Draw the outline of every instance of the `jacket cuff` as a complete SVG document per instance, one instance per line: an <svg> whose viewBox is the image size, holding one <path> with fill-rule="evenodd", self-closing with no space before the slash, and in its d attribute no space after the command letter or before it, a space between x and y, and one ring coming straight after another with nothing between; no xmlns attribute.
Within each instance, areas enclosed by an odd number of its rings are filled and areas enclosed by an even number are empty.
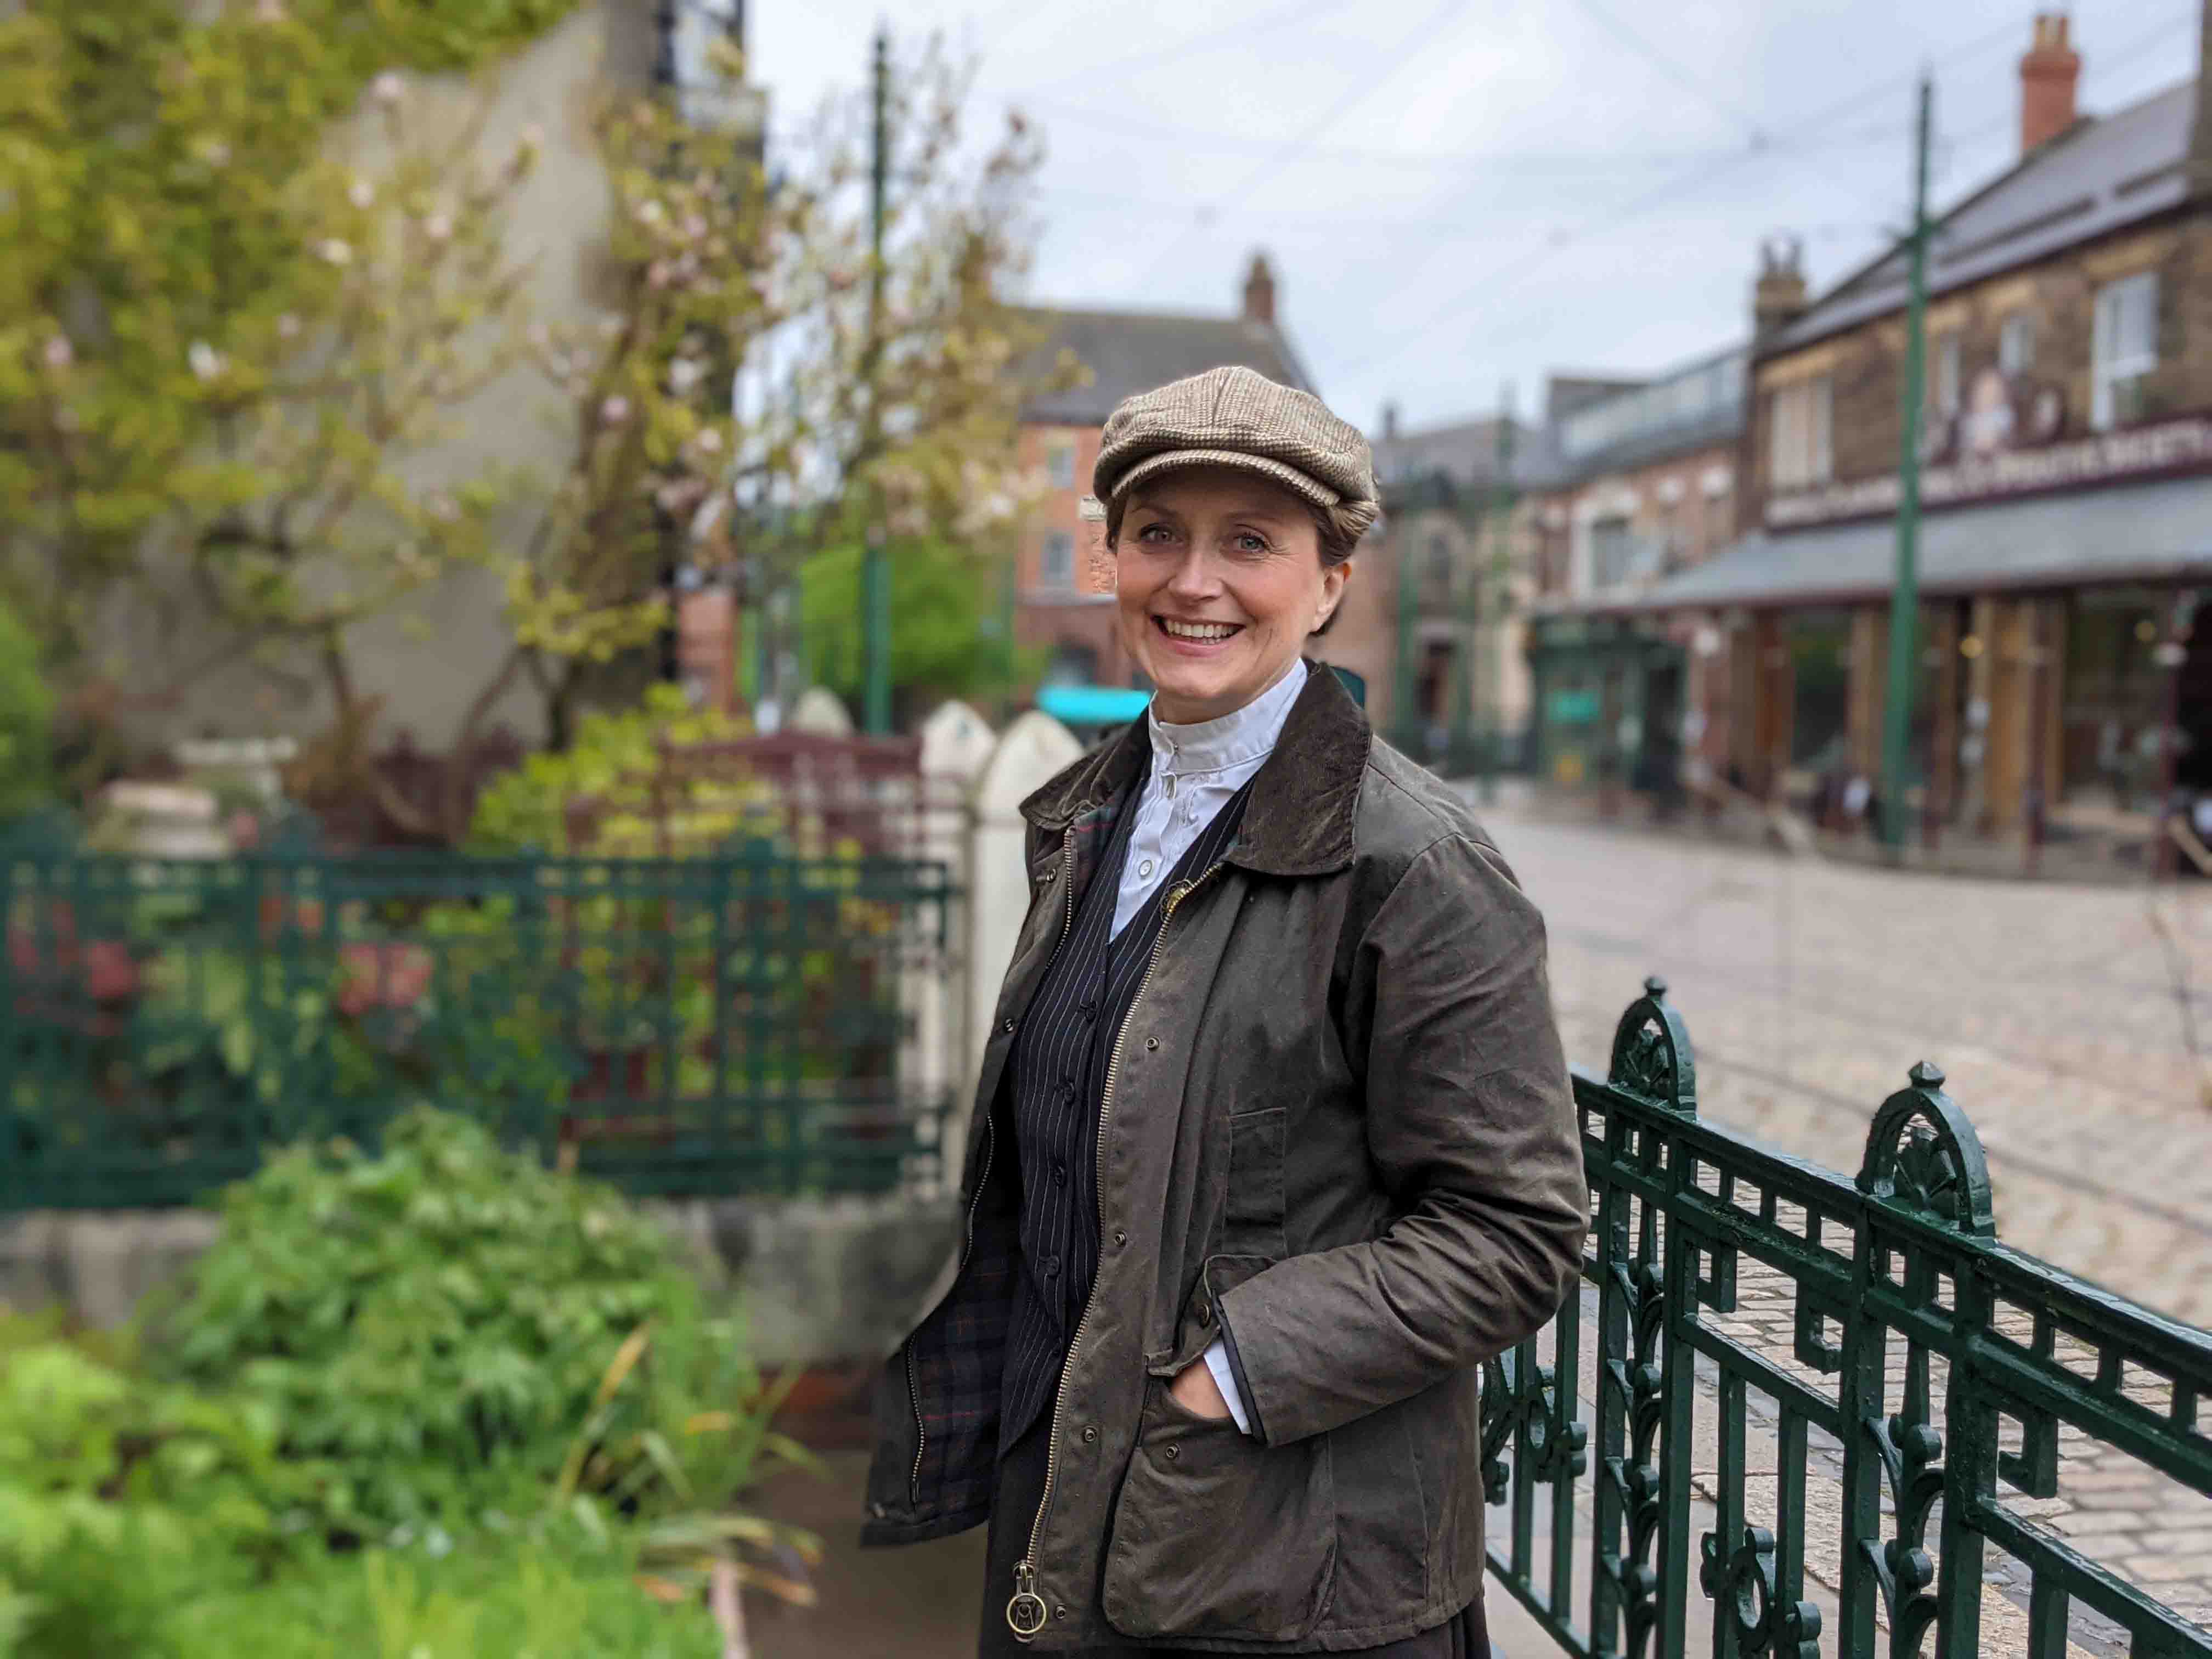
<svg viewBox="0 0 2212 1659"><path fill-rule="evenodd" d="M1267 1437L1259 1413L1255 1395L1244 1370L1226 1312L1218 1298L1215 1306L1219 1334L1215 1346L1223 1351L1231 1380L1222 1391L1230 1402L1240 1430L1265 1443ZM1213 1365L1213 1349L1209 1349L1206 1358L1210 1369L1214 1369L1218 1381L1218 1368Z"/></svg>
<svg viewBox="0 0 2212 1659"><path fill-rule="evenodd" d="M1225 1342L1217 1339L1206 1350L1202 1358L1239 1431L1249 1437L1252 1431L1238 1385L1228 1361Z"/></svg>

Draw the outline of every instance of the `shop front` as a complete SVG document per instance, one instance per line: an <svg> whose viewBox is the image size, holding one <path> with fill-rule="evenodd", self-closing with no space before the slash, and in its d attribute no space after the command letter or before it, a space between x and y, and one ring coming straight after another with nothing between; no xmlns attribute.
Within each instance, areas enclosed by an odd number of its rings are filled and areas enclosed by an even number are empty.
<svg viewBox="0 0 2212 1659"><path fill-rule="evenodd" d="M1681 744L1687 685L1685 652L1661 618L1651 616L1553 614L1529 618L1529 659L1533 688L1533 759L1537 777L1569 788L1594 784L1607 793L1622 786L1671 802L1681 793Z"/></svg>
<svg viewBox="0 0 2212 1659"><path fill-rule="evenodd" d="M2212 790L2212 631L2192 627L2199 591L2212 599L2212 480L2197 477L1954 510L1923 523L1906 801L1912 820L1986 836L2062 830L2146 835L2167 791ZM1722 636L1738 666L1729 768L1752 793L1802 805L1825 821L1868 817L1881 781L1895 532L1891 522L1874 520L1749 538L1721 559L1655 589L1649 602L1674 617L1695 617Z"/></svg>

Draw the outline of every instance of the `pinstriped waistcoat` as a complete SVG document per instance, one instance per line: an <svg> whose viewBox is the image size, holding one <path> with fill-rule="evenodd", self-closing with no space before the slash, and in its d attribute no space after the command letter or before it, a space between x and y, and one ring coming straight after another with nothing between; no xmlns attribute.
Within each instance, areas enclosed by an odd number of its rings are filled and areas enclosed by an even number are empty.
<svg viewBox="0 0 2212 1659"><path fill-rule="evenodd" d="M1020 1192L1018 1265L1003 1376L1000 1447L1010 1448L1048 1406L1095 1279L1098 1255L1096 1139L1112 1050L1145 976L1164 920L1166 896L1180 881L1193 879L1225 854L1240 828L1250 785L1228 800L1117 936L1111 930L1142 779L1121 802L1109 842L1079 902L1076 917L1023 1021L1012 1060L1011 1081Z"/></svg>

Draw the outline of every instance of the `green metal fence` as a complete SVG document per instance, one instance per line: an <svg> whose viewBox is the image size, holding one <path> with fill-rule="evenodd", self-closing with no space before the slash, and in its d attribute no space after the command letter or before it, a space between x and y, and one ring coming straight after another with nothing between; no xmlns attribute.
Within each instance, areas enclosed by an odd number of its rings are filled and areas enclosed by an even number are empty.
<svg viewBox="0 0 2212 1659"><path fill-rule="evenodd" d="M2132 1482L2167 1528L2212 1527L2212 1334L2164 1319L1996 1241L1984 1160L1974 1129L1927 1064L1876 1109L1856 1181L1766 1149L1698 1116L1694 1063L1685 1027L1655 980L1620 1023L1606 1079L1577 1071L1574 1085L1594 1208L1584 1288L1542 1336L1491 1364L1485 1382L1485 1435L1491 1502L1508 1508L1491 1541L1492 1571L1570 1654L1679 1656L1704 1615L1716 1656L2212 1656L2212 1633L2167 1604L2183 1578L2212 1579L2212 1550L2154 1577L2094 1560L2049 1520L2078 1476L2107 1505Z"/></svg>
<svg viewBox="0 0 2212 1659"><path fill-rule="evenodd" d="M396 1111L419 1101L469 1111L640 1194L877 1191L934 1173L946 1085L917 1063L921 988L947 983L952 889L941 865L886 859L803 860L753 843L724 855L675 860L281 854L200 861L14 848L0 853L0 906L9 947L0 967L0 1209L176 1205L251 1170L265 1147L307 1136L373 1138ZM958 1054L957 1036L938 1030L935 1052Z"/></svg>

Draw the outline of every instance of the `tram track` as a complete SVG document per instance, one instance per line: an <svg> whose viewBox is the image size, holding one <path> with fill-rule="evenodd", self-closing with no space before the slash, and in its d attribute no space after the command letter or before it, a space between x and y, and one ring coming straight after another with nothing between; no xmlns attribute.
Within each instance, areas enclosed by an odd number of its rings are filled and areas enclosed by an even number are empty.
<svg viewBox="0 0 2212 1659"><path fill-rule="evenodd" d="M2136 1192L2124 1191L2075 1170L2002 1146L1984 1145L1985 1156L1993 1165L2034 1176L2067 1191L2120 1205L2134 1214L2154 1217L2195 1237L2212 1241L2212 1222ZM1771 1067L1700 1047L1695 1051L1698 1068L1729 1073L1863 1116L1867 1103L1854 1097L1799 1079Z"/></svg>

